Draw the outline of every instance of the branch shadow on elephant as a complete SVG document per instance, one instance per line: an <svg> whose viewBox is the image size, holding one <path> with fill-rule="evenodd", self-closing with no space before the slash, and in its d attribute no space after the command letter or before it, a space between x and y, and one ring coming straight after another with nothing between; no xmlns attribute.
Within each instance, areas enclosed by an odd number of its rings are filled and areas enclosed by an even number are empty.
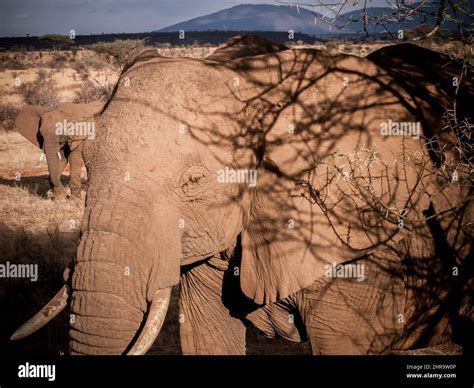
<svg viewBox="0 0 474 388"><path fill-rule="evenodd" d="M288 50L277 54L238 59L225 65L209 62L205 64L217 72L233 71L234 76L219 85L194 85L201 93L202 101L190 100L184 105L162 105L122 93L113 100L121 104L131 104L144 112L152 111L165 118L171 130L181 130L183 148L199 144L221 164L235 172L255 169L258 183L251 193L241 234L243 263L240 269L240 284L246 296L259 305L275 303L308 286L308 279L322 277L327 266L336 266L350 260L366 258L384 249L399 260L395 273L403 269L403 285L406 290L399 297L401 303L416 303L408 324L404 305L398 313L379 310L381 330L366 329L380 341L387 319L391 328L398 320L405 326L403 337L390 336L389 345L393 347L397 341L407 343L413 321L417 331L422 325L417 319L434 320L411 346L427 346L443 336L433 328L443 326L440 314L426 314L445 302L442 297L453 284L445 279L453 273L438 270L436 262L449 260L432 241L440 241L431 231L423 212L431 206L433 186L439 191L434 199L438 213L427 217L443 217L442 233L457 237L449 243L461 249L459 267L464 265L466 245L470 238L465 219L457 215L470 196L465 192L470 173L455 166L462 177L452 185L453 166L448 164L456 146L456 138L440 139L442 114L431 106L421 108L416 98L425 98L424 91L409 90L388 72L361 59L345 55L333 56L314 50ZM162 71L165 79L169 68L179 67L181 60L160 58L160 62L141 62L135 71ZM237 201L244 202L245 188L241 186L227 202L213 203L214 209L224 209ZM330 286L347 280L325 279ZM351 305L345 305L344 315L351 317ZM401 275L393 276L392 268L383 270L390 276L400 279ZM191 61L190 65L201 71L202 65ZM461 293L456 291L457 305L461 306ZM426 292L432 296L427 303L422 302ZM413 294L422 290L423 296L410 299ZM336 332L341 323L330 322ZM451 321L455 320L454 308L450 308ZM420 243L423 253L413 251ZM391 133L392 122L400 124ZM419 288L413 287L413 282L424 284ZM414 271L408 261L417 263ZM378 291L382 293L385 285L381 283ZM372 287L365 287L366 292L373 293ZM251 186L252 181L239 182ZM210 104L217 99L221 104ZM224 178L233 180L229 173ZM377 352L389 350L377 348Z"/></svg>
<svg viewBox="0 0 474 388"><path fill-rule="evenodd" d="M227 65L241 75L249 89L260 93L242 98L246 93L230 86L231 93L244 102L239 126L247 129L245 134L259 166L259 191L278 212L262 211L258 229L253 229L252 233L265 236L262 246L267 247L276 241L287 248L286 256L297 256L300 251L295 245L295 237L284 224L282 219L304 230L313 230L312 236L302 234L296 239L317 257L329 247L322 243L325 238L314 239L314 230L328 231L328 227L337 233L338 225L349 224L345 236L339 233L338 238L345 246L363 241L357 234L369 237L370 244L353 247L353 254L386 248L399 260L397 272L402 268L406 307L396 312L390 326L397 318L404 327L402 335L392 336L386 349L377 348L376 352L386 352L393 348L427 347L434 343L452 338L465 346L466 352L472 349L472 337L469 333L473 326L472 301L467 293L472 284L472 237L471 172L466 161L470 154L459 133L447 131L445 113L450 107L454 97L452 78L461 67L455 63L435 80L432 73L412 65L395 62L392 67L374 68L368 73L345 56L333 56L309 50L298 54L287 51L272 57L267 55L233 62ZM381 116L393 121L421 123L422 132L395 133L387 135L420 138L421 148L410 147L405 140L392 143L393 153L382 153L367 146L381 141L377 136ZM198 128L189 121L190 134L209 147L219 144L239 149L243 144L241 132L234 137L213 132L210 142L205 141L208 128ZM320 207L326 217L318 223L316 218L292 217L294 206L289 198L299 196ZM472 99L472 84L467 82L457 95L458 116L463 120L471 118L468 101ZM340 151L341 145L349 141L352 146L360 144L361 153L340 155L348 168L345 172L336 162L326 163L324 158ZM331 191L328 187L342 177L353 182L351 194ZM380 194L380 201L367 194L374 190L373 179L388 182L388 191ZM399 197L407 200L399 209L418 216L411 221L402 214L390 214ZM322 165L327 169L335 167L332 174L319 174L318 179L310 181L310 174ZM439 192L434 201L426 183L428 175L435 181ZM307 187L308 193L292 192L288 180ZM434 93L422 83L422 79L440 85ZM376 175L371 162L383 164L385 170ZM409 168L418 173L413 182L406 177ZM342 281L336 279L324 282L330 288ZM199 114L224 115L221 111L203 112ZM465 153L455 163L456 154L461 148ZM380 289L381 294L391 284L388 280ZM460 170L464 177L459 182L456 175ZM267 81L273 69L274 82ZM323 67L321 71L313 73L315 66ZM278 178L265 181L268 174ZM393 269L383 270L393 277ZM324 82L334 76L338 81ZM338 198L331 203L330 194ZM384 334L378 334L376 340L380 341ZM361 161L368 168L360 168ZM234 86L240 82L234 78ZM388 313L380 310L382 316Z"/></svg>

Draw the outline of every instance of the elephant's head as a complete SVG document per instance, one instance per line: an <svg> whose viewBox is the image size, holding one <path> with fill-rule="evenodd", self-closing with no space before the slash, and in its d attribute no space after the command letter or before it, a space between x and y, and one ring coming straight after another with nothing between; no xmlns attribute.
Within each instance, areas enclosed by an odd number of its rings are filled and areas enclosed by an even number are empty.
<svg viewBox="0 0 474 388"><path fill-rule="evenodd" d="M33 105L29 105L22 109L16 118L15 123L15 129L23 136L32 143L40 148L44 148L44 143L56 143L58 136L58 123L61 124L65 121L73 123L90 119L99 114L104 107L104 103L99 101L78 104L72 103L66 103L61 105L56 109L52 111L48 111L45 107ZM79 140L86 138L88 134L73 134L68 137ZM67 130L63 136L68 136Z"/></svg>
<svg viewBox="0 0 474 388"><path fill-rule="evenodd" d="M19 133L33 144L40 148L43 148L43 143L44 139L39 130L41 125L41 121L42 115L47 112L47 108L39 106L29 105L22 109L16 118L14 127Z"/></svg>
<svg viewBox="0 0 474 388"><path fill-rule="evenodd" d="M259 36L248 34L239 35L225 41L209 56L205 59L225 63L234 59L273 53L289 49L286 46L272 42Z"/></svg>
<svg viewBox="0 0 474 388"><path fill-rule="evenodd" d="M83 354L145 353L157 336L169 303L170 287L179 282L180 268L222 254L241 257L240 284L245 295L259 304L274 302L299 290L324 274L326 265L363 255L375 247L386 244L398 233L396 214L380 215L375 190L395 209L410 206L416 211L426 205L426 199L417 193L417 176L405 174L403 185L393 184L403 172L386 175L386 164L394 162L401 148L402 137L381 137L380 125L384 120L415 121L409 104L404 105L400 92L390 89L390 79L369 61L348 56L331 57L313 50L289 50L274 54L238 60L230 68L210 61L156 58L132 66L120 79L114 95L97 124L97 138L86 146L85 157L89 170L89 187L80 243L77 250L71 286L71 352ZM48 308L64 306L64 288ZM42 317L22 330L22 335L43 324L46 320ZM420 149L420 140L406 139L405 149ZM406 191L409 187L415 194L407 200ZM362 185L370 175L372 187Z"/></svg>
<svg viewBox="0 0 474 388"><path fill-rule="evenodd" d="M93 139L95 136L95 124L89 126L100 113L104 106L104 102L100 101L94 101L89 103L65 103L61 105L53 111L45 112L42 116L41 124L38 129L45 140L45 151L48 157L48 150L55 150L57 154L60 147L66 142L74 148L75 144L86 139Z"/></svg>

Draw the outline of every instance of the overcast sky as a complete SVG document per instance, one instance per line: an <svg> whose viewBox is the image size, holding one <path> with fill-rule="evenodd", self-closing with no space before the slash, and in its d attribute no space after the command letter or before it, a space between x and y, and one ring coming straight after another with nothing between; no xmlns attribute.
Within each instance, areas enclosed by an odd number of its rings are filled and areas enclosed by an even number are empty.
<svg viewBox="0 0 474 388"><path fill-rule="evenodd" d="M95 33L146 32L156 30L170 25L214 12L240 4L278 4L273 0L0 0L0 36L11 36L40 35L48 33L69 34L70 30L74 29L77 35ZM386 0L370 0L371 6L382 6L386 4ZM311 3L311 0L298 0L302 3Z"/></svg>

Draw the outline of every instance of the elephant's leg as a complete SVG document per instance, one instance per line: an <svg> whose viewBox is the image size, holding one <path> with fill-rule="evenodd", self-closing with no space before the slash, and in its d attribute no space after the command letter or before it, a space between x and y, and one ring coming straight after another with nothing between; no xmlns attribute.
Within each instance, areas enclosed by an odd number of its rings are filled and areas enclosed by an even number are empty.
<svg viewBox="0 0 474 388"><path fill-rule="evenodd" d="M229 311L222 302L223 283L225 271L214 267L206 262L187 271L181 276L180 291L180 336L182 352L186 355L245 355L245 327L241 320L231 316Z"/></svg>
<svg viewBox="0 0 474 388"><path fill-rule="evenodd" d="M51 151L45 150L49 173L49 178L50 184L53 190L54 197L57 199L61 199L66 197L66 192L64 188L61 183L61 176L67 164L68 158L63 147L59 152L59 155Z"/></svg>
<svg viewBox="0 0 474 388"><path fill-rule="evenodd" d="M404 278L401 274L399 264L376 257L370 257L350 263L363 265L364 277L360 282L357 278L328 278L320 279L307 288L301 291L301 311L307 330L309 340L314 354L338 355L378 354L388 351L402 334L404 326L405 290Z"/></svg>
<svg viewBox="0 0 474 388"><path fill-rule="evenodd" d="M82 144L72 150L68 158L70 166L70 188L72 197L81 198L81 171L83 162L82 155Z"/></svg>

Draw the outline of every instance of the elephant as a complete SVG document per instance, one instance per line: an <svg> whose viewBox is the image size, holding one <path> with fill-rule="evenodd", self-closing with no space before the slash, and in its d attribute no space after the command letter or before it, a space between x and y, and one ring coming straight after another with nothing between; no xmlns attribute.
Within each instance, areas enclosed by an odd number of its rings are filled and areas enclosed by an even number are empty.
<svg viewBox="0 0 474 388"><path fill-rule="evenodd" d="M367 59L344 54L334 55L314 49L292 49L225 62L184 58L150 58L131 65L122 74L113 95L97 120L97 137L83 146L89 181L81 234L73 265L65 273L65 285L47 305L13 334L12 339L21 339L42 327L70 305L70 354L145 354L158 336L169 305L171 288L179 283L179 330L183 355L244 355L246 326L253 325L269 336L280 336L292 341L309 340L313 354L375 354L430 344L451 329L450 315L438 306L447 304L461 310L465 284L455 283L456 294L449 293L454 282L464 278L463 265L472 239L466 222L472 214L465 174L461 170L454 184L447 160L456 153L444 147L440 166L429 151L433 139L422 136L426 127L419 125L423 113L390 74ZM459 278L449 277L454 262L460 269ZM427 273L442 279L435 286ZM442 256L450 247L452 256Z"/></svg>
<svg viewBox="0 0 474 388"><path fill-rule="evenodd" d="M92 119L103 109L104 103L99 101L82 104L64 103L52 112L41 106L26 106L15 119L15 128L19 133L36 146L43 150L48 164L50 182L55 199L61 199L66 197L66 192L60 181L60 177L68 162L70 166L70 186L72 198L81 198L81 170L83 162L82 157L82 148L84 140L95 136L95 124Z"/></svg>
<svg viewBox="0 0 474 388"><path fill-rule="evenodd" d="M239 35L225 41L210 55L206 59L224 63L231 60L244 57L273 53L289 49L286 46L274 43L262 37L250 34L242 34L244 35Z"/></svg>
<svg viewBox="0 0 474 388"><path fill-rule="evenodd" d="M416 96L420 104L428 104L434 109L445 112L453 109L453 103L457 97L457 109L459 116L472 120L474 116L472 106L469 102L474 94L474 84L471 78L463 75L462 63L449 57L448 55L436 52L412 43L405 43L387 46L370 53L367 58L388 72L403 85L404 89ZM455 87L457 79L460 87ZM424 58L424 61L418 61L417 58Z"/></svg>
<svg viewBox="0 0 474 388"><path fill-rule="evenodd" d="M433 110L440 112L450 120L445 120L447 127L458 121L466 123L471 122L474 117L474 112L471 102L474 96L474 84L472 77L466 76L465 70L462 63L448 56L411 43L404 43L384 47L369 54L367 58L388 72L405 91L411 95L414 101L424 113L423 120L430 123L425 127L436 128L437 115L432 115ZM466 147L470 148L470 127L461 125L449 131L440 131L429 135L441 137L445 141L452 141L455 134ZM418 61L417 58L424 58L424 61Z"/></svg>

